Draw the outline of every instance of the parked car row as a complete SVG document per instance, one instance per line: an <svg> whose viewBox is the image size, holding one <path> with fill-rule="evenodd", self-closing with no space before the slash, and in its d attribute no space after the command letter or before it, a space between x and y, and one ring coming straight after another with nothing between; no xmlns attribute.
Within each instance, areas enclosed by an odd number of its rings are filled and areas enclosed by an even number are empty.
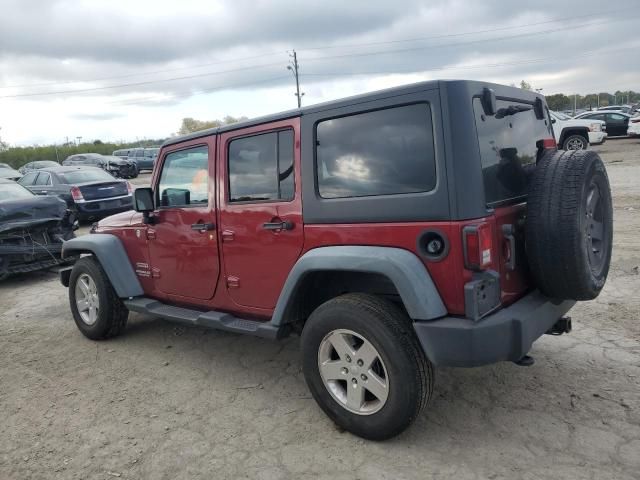
<svg viewBox="0 0 640 480"><path fill-rule="evenodd" d="M125 178L134 178L138 176L138 169L136 163L132 161L123 159L116 156L108 156L92 153L84 153L68 156L62 163L63 166L89 166L98 167L108 172L116 177Z"/></svg>
<svg viewBox="0 0 640 480"><path fill-rule="evenodd" d="M122 149L114 151L112 155L124 159L135 162L138 168L138 171L147 170L153 170L160 147L151 147L147 148L140 148Z"/></svg>

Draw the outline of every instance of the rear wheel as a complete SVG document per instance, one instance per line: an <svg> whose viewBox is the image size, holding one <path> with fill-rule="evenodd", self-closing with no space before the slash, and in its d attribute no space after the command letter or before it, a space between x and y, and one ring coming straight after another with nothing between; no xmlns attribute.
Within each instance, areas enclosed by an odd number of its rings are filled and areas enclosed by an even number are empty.
<svg viewBox="0 0 640 480"><path fill-rule="evenodd" d="M359 436L374 440L383 440L399 434L411 424L431 397L434 378L433 368L420 347L411 326L411 320L393 303L371 295L361 294L347 294L324 303L313 312L305 325L302 336L303 371L312 395L326 414L339 426Z"/></svg>
<svg viewBox="0 0 640 480"><path fill-rule="evenodd" d="M116 294L101 266L92 256L80 258L75 264L71 272L69 284L69 297L71 310L76 324L80 331L87 337L94 340L107 339L118 335L124 330L128 317L128 311L120 299Z"/></svg>

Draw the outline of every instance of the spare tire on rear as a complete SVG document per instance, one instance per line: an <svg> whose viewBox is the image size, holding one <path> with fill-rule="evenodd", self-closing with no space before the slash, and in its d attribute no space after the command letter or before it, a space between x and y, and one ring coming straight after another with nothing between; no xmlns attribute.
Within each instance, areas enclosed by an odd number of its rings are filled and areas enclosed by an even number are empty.
<svg viewBox="0 0 640 480"><path fill-rule="evenodd" d="M525 232L526 236L526 250L531 273L537 288L549 297L560 299L589 300L597 297L605 283L610 263L613 228L611 191L605 167L598 154L590 150L571 151L549 151L541 159L532 173L529 189Z"/></svg>

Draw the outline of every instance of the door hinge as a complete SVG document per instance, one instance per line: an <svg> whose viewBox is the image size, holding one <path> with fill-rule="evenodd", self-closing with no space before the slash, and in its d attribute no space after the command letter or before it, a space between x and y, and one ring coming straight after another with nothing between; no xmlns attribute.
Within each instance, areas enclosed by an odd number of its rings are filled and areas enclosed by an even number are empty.
<svg viewBox="0 0 640 480"><path fill-rule="evenodd" d="M240 285L239 278L234 276L228 276L226 280L227 286L229 288L239 288Z"/></svg>
<svg viewBox="0 0 640 480"><path fill-rule="evenodd" d="M148 228L146 233L147 239L151 240L156 238L156 231L152 229Z"/></svg>

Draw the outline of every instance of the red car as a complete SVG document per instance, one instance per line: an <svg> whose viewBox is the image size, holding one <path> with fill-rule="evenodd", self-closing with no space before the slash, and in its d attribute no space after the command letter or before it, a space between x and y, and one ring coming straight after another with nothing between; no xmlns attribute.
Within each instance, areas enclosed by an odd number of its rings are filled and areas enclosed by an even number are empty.
<svg viewBox="0 0 640 480"><path fill-rule="evenodd" d="M428 402L434 386L433 366L473 367L506 360L529 366L531 344L544 333L559 334L570 331L571 323L566 314L576 301L595 298L603 287L609 267L612 239L612 212L609 182L602 161L594 151L558 152L546 103L543 96L521 89L470 81L432 81L378 92L213 129L170 140L162 146L149 188L135 190L135 210L101 220L91 234L66 242L63 255L89 254L60 276L68 288L72 313L80 332L92 339L105 339L123 332L129 311L143 312L191 324L276 339L295 333L301 334L303 372L314 398L331 419L353 433L371 439L385 439L404 431Z"/></svg>

